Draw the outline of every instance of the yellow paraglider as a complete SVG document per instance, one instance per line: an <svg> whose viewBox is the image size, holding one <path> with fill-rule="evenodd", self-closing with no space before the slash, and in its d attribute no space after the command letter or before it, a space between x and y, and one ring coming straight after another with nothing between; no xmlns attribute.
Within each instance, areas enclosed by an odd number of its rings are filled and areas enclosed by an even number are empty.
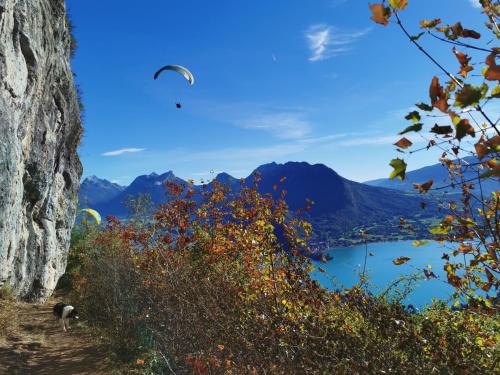
<svg viewBox="0 0 500 375"><path fill-rule="evenodd" d="M81 209L80 212L82 212L86 213L92 217L99 226L101 223L101 217L99 213L95 210L88 208L84 208L86 209Z"/></svg>

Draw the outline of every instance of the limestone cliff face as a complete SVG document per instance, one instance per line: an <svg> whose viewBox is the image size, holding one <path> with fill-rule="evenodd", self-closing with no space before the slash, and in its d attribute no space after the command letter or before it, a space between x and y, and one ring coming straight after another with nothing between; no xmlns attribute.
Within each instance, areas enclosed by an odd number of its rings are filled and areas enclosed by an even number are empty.
<svg viewBox="0 0 500 375"><path fill-rule="evenodd" d="M71 41L64 0L0 0L0 284L9 283L20 298L42 301L50 296L65 268L71 233L74 222L82 166L76 151L82 132L78 101L70 65Z"/></svg>

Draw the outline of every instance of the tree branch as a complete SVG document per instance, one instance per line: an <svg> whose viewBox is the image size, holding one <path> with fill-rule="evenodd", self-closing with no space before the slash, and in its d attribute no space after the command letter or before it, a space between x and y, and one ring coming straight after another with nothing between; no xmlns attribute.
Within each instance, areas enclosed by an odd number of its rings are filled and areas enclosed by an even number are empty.
<svg viewBox="0 0 500 375"><path fill-rule="evenodd" d="M462 89L465 85L444 67L425 50L409 33L404 26L399 16L398 12L394 11L394 14L397 20L397 23L401 29L410 41L412 43L428 58L442 71L451 79ZM500 131L489 117L488 117L479 104L476 108L483 116L490 125L494 128L498 135L500 135Z"/></svg>
<svg viewBox="0 0 500 375"><path fill-rule="evenodd" d="M469 44L458 41L454 41L446 39L434 34L430 31L428 31L428 34L435 38L439 40L450 44L459 46L467 48L486 52L491 53L495 52L494 51L493 49L488 49L471 45Z"/></svg>

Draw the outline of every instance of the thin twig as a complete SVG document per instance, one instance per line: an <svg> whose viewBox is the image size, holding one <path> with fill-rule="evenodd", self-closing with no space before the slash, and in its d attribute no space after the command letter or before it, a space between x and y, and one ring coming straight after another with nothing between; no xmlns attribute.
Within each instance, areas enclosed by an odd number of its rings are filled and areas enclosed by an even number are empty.
<svg viewBox="0 0 500 375"><path fill-rule="evenodd" d="M494 52L495 51L491 49L487 49L475 46L465 43L458 41L454 41L440 37L439 36L434 34L430 31L428 31L428 34L437 39L444 42L455 45L467 48L473 49L490 53Z"/></svg>
<svg viewBox="0 0 500 375"><path fill-rule="evenodd" d="M401 20L399 16L398 12L394 12L395 16L397 20L397 23L401 29L410 41L412 43L444 73L461 88L464 88L464 84L445 68L424 49L410 34L406 29ZM490 125L494 128L498 135L500 135L500 131L495 124L488 116L483 110L481 106L477 104L476 108L483 116Z"/></svg>
<svg viewBox="0 0 500 375"><path fill-rule="evenodd" d="M402 23L402 22L398 14L398 12L394 12L395 16L397 20L397 23L409 40L441 70L460 87L463 88L463 83L447 70L436 60L411 36Z"/></svg>

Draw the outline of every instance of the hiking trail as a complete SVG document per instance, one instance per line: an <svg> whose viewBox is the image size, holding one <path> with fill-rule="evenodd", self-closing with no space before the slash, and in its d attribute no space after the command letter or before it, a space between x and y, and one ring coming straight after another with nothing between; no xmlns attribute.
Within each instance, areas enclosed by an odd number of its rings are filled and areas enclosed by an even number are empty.
<svg viewBox="0 0 500 375"><path fill-rule="evenodd" d="M83 328L83 323L72 319L68 332L64 332L52 313L52 308L55 303L64 300L64 296L56 294L44 304L34 304L18 302L18 311L19 329L12 335L0 343L0 375L82 375L92 374L97 375L108 375L120 373L109 358L109 354L102 345Z"/></svg>

